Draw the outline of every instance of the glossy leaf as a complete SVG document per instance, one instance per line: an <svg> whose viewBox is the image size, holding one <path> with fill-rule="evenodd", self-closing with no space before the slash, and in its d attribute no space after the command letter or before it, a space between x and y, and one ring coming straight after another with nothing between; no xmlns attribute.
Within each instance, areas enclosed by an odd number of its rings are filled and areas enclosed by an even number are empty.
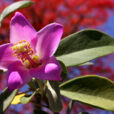
<svg viewBox="0 0 114 114"><path fill-rule="evenodd" d="M32 93L34 94L24 96L20 98L20 102L23 104L26 104L30 102L30 101L36 93L37 91L37 90Z"/></svg>
<svg viewBox="0 0 114 114"><path fill-rule="evenodd" d="M78 32L71 35L67 37L62 40L56 53L55 56L57 56L57 59L62 61L67 67L72 66L80 65L87 62L99 57L104 56L109 54L114 53L114 39L110 36L102 32L95 30L85 30Z"/></svg>
<svg viewBox="0 0 114 114"><path fill-rule="evenodd" d="M62 70L61 74L62 80L63 82L65 80L68 74L67 68L66 68L65 64L61 61L59 61L59 62L61 66Z"/></svg>
<svg viewBox="0 0 114 114"><path fill-rule="evenodd" d="M72 110L73 104L74 106L75 101L71 100L69 103L68 109L67 110L67 114L70 114Z"/></svg>
<svg viewBox="0 0 114 114"><path fill-rule="evenodd" d="M26 93L21 93L23 94L16 95L11 103L13 105L15 105L21 103L20 99L22 99L20 98L26 95Z"/></svg>
<svg viewBox="0 0 114 114"><path fill-rule="evenodd" d="M60 96L60 91L58 86L58 82L54 81L47 81L47 87L46 94L48 99L50 111L51 110L54 112L60 112L62 109L62 104Z"/></svg>
<svg viewBox="0 0 114 114"><path fill-rule="evenodd" d="M88 49L85 50L72 53L57 57L57 59L61 61L68 67L73 66L80 65L86 62L88 62L99 57L101 57L109 54L114 53L114 46L102 46L104 47L100 47Z"/></svg>
<svg viewBox="0 0 114 114"><path fill-rule="evenodd" d="M0 95L0 114L3 114L9 106L10 105L18 90L15 90L11 92L8 91L8 88L6 88Z"/></svg>
<svg viewBox="0 0 114 114"><path fill-rule="evenodd" d="M82 66L89 65L93 65L95 64L91 62L87 62L79 65Z"/></svg>
<svg viewBox="0 0 114 114"><path fill-rule="evenodd" d="M27 7L31 5L32 4L34 3L31 1L19 1L14 3L13 3L4 9L0 16L0 23L1 23L3 19L13 12L19 9Z"/></svg>
<svg viewBox="0 0 114 114"><path fill-rule="evenodd" d="M114 45L114 39L112 37L105 33L97 30L87 29L85 30L83 30L70 35L62 39L58 48L55 54L55 56L60 56L71 53L76 52L87 49L98 47L110 45Z"/></svg>
<svg viewBox="0 0 114 114"><path fill-rule="evenodd" d="M61 94L73 100L75 100L82 103L102 109L112 111L114 111L114 83L108 79L103 77L98 76L94 76L94 75L92 76L88 76L78 77L68 81L64 83L60 86L61 92Z"/></svg>

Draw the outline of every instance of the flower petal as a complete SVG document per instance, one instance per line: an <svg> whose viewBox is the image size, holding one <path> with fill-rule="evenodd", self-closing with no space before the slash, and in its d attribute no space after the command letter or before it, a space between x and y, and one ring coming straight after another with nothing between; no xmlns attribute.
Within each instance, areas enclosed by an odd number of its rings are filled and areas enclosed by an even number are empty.
<svg viewBox="0 0 114 114"><path fill-rule="evenodd" d="M61 79L60 75L62 70L60 65L56 59L55 57L51 57L50 59L37 68L36 68L30 70L31 75L39 79L46 80L61 80Z"/></svg>
<svg viewBox="0 0 114 114"><path fill-rule="evenodd" d="M10 42L13 43L19 42L21 40L25 40L30 42L31 40L34 36L36 32L34 28L32 26L21 13L18 12L17 11L11 20L10 27Z"/></svg>
<svg viewBox="0 0 114 114"><path fill-rule="evenodd" d="M12 52L14 52L9 48L13 45L11 43L7 43L7 44L0 45L0 69L7 69L7 68L11 63L15 61L19 61L16 57L12 56Z"/></svg>
<svg viewBox="0 0 114 114"><path fill-rule="evenodd" d="M30 76L29 69L27 69L27 68L23 66L21 62L15 62L9 66L8 69L8 74L7 72L8 78L8 85L9 91L14 91L12 90L17 89L21 87L29 81L32 77Z"/></svg>
<svg viewBox="0 0 114 114"><path fill-rule="evenodd" d="M38 32L37 37L37 42L36 49L38 56L39 54L40 59L46 59L52 56L53 56L53 55L55 52L59 44L63 31L63 26L61 24L55 23L51 23L53 24L50 24L45 27Z"/></svg>

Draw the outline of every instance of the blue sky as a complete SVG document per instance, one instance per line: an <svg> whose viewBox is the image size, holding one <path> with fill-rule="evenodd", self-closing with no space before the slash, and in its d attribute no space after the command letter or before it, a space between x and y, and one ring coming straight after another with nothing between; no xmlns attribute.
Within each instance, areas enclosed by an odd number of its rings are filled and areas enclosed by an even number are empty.
<svg viewBox="0 0 114 114"><path fill-rule="evenodd" d="M103 28L103 31L107 33L113 37L114 37L114 14L113 14L104 25L103 24L101 28Z"/></svg>

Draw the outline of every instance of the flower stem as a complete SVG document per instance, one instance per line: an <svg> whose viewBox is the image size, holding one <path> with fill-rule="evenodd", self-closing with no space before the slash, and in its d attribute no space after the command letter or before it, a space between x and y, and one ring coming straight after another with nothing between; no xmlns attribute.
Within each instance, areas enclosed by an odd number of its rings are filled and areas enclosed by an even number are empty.
<svg viewBox="0 0 114 114"><path fill-rule="evenodd" d="M35 85L35 78L32 78L32 80L28 82L28 84L31 90L35 91L37 89Z"/></svg>
<svg viewBox="0 0 114 114"><path fill-rule="evenodd" d="M47 80L45 80L44 87L43 91L44 90L45 93L47 86Z"/></svg>
<svg viewBox="0 0 114 114"><path fill-rule="evenodd" d="M40 90L42 97L43 95L43 87L44 89L43 85L42 80L37 80Z"/></svg>

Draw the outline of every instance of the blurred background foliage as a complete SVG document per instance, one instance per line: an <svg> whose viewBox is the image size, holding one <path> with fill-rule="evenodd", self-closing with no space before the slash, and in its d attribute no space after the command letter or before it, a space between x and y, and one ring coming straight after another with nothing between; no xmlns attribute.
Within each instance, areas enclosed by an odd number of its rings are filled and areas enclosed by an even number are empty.
<svg viewBox="0 0 114 114"><path fill-rule="evenodd" d="M53 22L57 22L63 24L64 26L64 33L63 37L80 30L87 28L93 28L102 30L102 31L106 29L104 25L114 13L114 1L112 0L30 0L36 3L33 4L33 5L27 8L22 9L18 10L18 11L22 12L36 29L37 30L39 30L46 25ZM108 77L112 80L114 80L114 64L113 66L114 60L114 54L107 56L97 59L93 61L94 65L86 66L82 66L78 67L68 68L69 74L68 72L68 76L67 80L73 78L77 76L91 74L95 74ZM79 103L74 104L71 114L77 114L82 111L87 111L93 114L113 114L113 112L104 111L93 108L86 105L83 105ZM3 20L2 26L0 29L0 44L6 43L9 42L9 33L10 27L9 29L10 20L14 13L13 13ZM6 113L7 114L32 114L33 107L30 103L26 105L23 105L11 106ZM6 74L1 71L0 72L0 90L3 90L6 86L7 85L6 81L7 79ZM19 1L23 1L21 0L0 0L0 13L2 12L5 7L14 2ZM70 100L63 97L62 96L63 102L63 109L61 113L61 114L65 114L68 107L69 101ZM110 29L107 31L111 31ZM114 23L114 21L111 22ZM114 29L114 27L111 28Z"/></svg>

